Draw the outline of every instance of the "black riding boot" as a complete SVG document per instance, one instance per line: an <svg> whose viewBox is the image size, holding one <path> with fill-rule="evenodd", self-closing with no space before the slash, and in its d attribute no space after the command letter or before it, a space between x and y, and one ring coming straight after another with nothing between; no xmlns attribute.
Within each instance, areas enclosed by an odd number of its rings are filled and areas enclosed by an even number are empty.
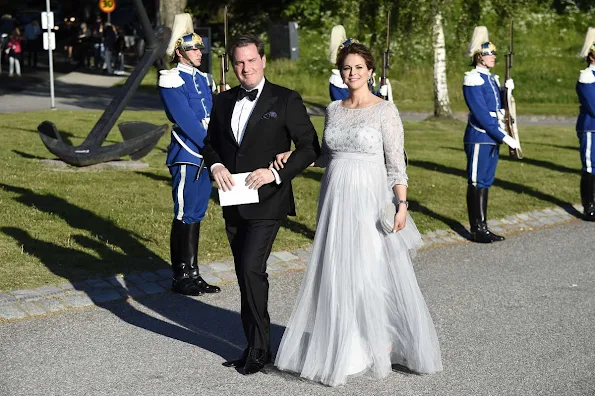
<svg viewBox="0 0 595 396"><path fill-rule="evenodd" d="M488 232L486 223L485 222L485 214L482 218L482 214L486 213L481 211L480 190L481 190L472 185L468 185L467 196L467 203L470 226L471 240L480 243L489 243L493 242L491 236Z"/></svg>
<svg viewBox="0 0 595 396"><path fill-rule="evenodd" d="M505 237L495 234L490 231L487 226L487 212L488 198L488 194L489 188L485 188L483 189L479 189L479 195L480 205L481 209L480 214L485 229L490 236L493 242L504 241Z"/></svg>
<svg viewBox="0 0 595 396"><path fill-rule="evenodd" d="M193 260L191 262L191 267L190 276L198 287L204 293L218 293L221 289L217 286L210 285L201 277L199 273L198 262L198 248L200 232L200 222L192 223L197 229L190 234L192 239L189 243L191 244L194 254Z"/></svg>
<svg viewBox="0 0 595 396"><path fill-rule="evenodd" d="M194 271L198 275L198 268L195 262L196 252L197 247L193 242L198 240L198 229L201 223L196 223L186 224L174 218L170 236L170 246L173 276L173 281L171 290L176 293L185 295L198 296L204 293L201 287L197 285L193 276Z"/></svg>
<svg viewBox="0 0 595 396"><path fill-rule="evenodd" d="M591 174L587 172L583 172L581 176L580 188L582 204L584 208L584 219L587 221L595 221L595 191L594 187L595 183L595 175Z"/></svg>

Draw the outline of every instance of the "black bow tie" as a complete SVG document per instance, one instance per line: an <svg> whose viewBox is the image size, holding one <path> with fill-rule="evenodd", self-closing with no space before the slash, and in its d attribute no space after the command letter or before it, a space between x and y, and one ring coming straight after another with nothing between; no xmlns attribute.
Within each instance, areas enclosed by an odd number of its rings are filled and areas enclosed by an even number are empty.
<svg viewBox="0 0 595 396"><path fill-rule="evenodd" d="M258 89L254 89L250 91L246 91L245 89L241 88L240 88L238 92L237 101L241 100L245 97L247 97L249 101L254 101L256 98L258 93Z"/></svg>

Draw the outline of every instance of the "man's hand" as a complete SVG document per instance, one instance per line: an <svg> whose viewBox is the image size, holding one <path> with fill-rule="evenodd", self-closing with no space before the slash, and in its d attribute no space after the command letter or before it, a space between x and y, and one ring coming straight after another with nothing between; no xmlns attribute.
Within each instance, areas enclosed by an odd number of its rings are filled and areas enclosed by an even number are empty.
<svg viewBox="0 0 595 396"><path fill-rule="evenodd" d="M512 137L508 135L507 135L503 138L503 142L507 144L510 148L515 149L521 148L520 147L520 145L518 141Z"/></svg>
<svg viewBox="0 0 595 396"><path fill-rule="evenodd" d="M288 152L281 153L276 155L275 160L268 166L270 170L273 166L277 171L284 168L284 164L287 163L288 158L290 157L292 153L291 151L286 151Z"/></svg>
<svg viewBox="0 0 595 396"><path fill-rule="evenodd" d="M254 171L250 173L246 179L246 185L251 189L258 189L262 186L270 183L274 181L275 179L274 175L270 169L261 168Z"/></svg>
<svg viewBox="0 0 595 396"><path fill-rule="evenodd" d="M217 184L218 188L225 192L226 191L230 191L234 185L233 177L226 167L222 165L217 165L212 169L211 173Z"/></svg>

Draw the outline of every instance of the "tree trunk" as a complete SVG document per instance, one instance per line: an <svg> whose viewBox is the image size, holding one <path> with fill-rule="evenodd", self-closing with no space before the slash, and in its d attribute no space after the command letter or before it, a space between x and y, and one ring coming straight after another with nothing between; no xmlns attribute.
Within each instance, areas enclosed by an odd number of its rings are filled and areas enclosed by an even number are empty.
<svg viewBox="0 0 595 396"><path fill-rule="evenodd" d="M175 14L183 13L187 5L188 0L159 0L159 10L160 20L159 22L163 25L171 28L173 24Z"/></svg>
<svg viewBox="0 0 595 396"><path fill-rule="evenodd" d="M434 63L434 116L444 118L452 118L452 111L450 107L447 84L446 67L446 63L445 40L442 22L442 17L440 12L437 12L434 18L433 33Z"/></svg>

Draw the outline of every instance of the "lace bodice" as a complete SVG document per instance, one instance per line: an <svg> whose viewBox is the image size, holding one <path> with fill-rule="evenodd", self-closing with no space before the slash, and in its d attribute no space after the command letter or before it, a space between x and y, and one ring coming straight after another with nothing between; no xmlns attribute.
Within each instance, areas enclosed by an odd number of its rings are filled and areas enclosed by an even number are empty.
<svg viewBox="0 0 595 396"><path fill-rule="evenodd" d="M352 109L344 108L340 100L332 102L327 108L326 112L322 150L322 156L318 163L325 166L333 152L341 152L384 155L388 181L391 187L396 184L407 185L407 179L404 151L404 133L402 123L396 106L392 102L384 101L370 107L359 109Z"/></svg>

